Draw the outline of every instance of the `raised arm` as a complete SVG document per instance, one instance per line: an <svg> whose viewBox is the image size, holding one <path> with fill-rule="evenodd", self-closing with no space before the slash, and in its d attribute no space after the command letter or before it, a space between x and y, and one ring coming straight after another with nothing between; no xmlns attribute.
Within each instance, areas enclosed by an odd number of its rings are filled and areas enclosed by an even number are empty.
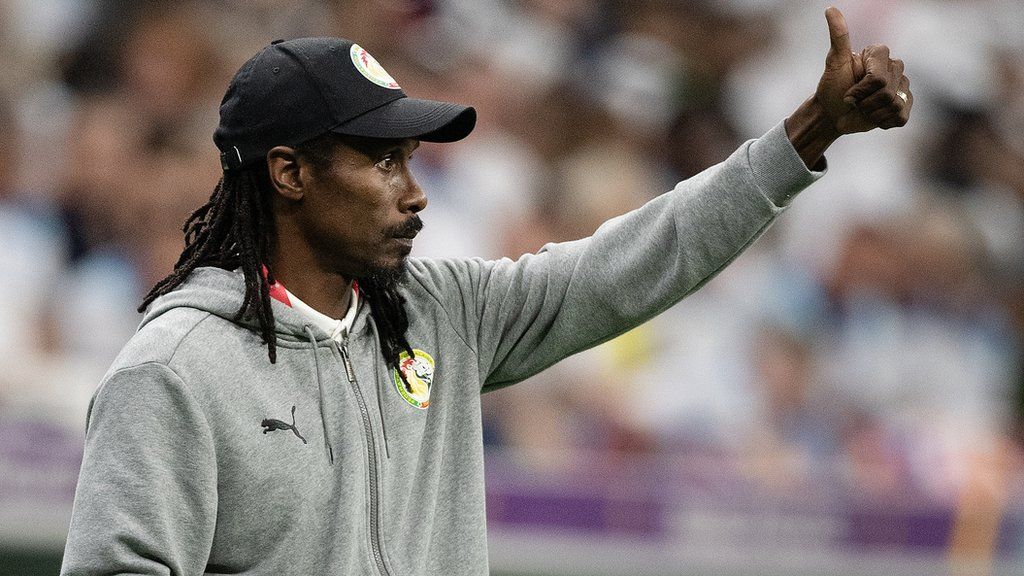
<svg viewBox="0 0 1024 576"><path fill-rule="evenodd" d="M890 128L906 124L913 101L901 61L891 59L886 46L870 46L857 55L851 51L846 21L836 8L825 11L831 44L817 89L789 118L759 139L747 142L723 162L683 182L639 209L604 223L591 238L548 246L519 260L418 262L412 266L412 276L444 306L466 343L477 348L483 386L498 387L524 379L566 356L598 344L644 322L703 285L761 235L798 192L821 176L825 167L823 153L839 136L879 128Z"/></svg>

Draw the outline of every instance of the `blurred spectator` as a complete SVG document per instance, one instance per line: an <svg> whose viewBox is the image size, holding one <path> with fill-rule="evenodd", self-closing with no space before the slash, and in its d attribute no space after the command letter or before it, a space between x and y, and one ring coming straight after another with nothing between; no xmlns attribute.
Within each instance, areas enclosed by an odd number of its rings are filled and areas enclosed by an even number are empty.
<svg viewBox="0 0 1024 576"><path fill-rule="evenodd" d="M839 436L845 428L849 412L845 413L841 399L824 388L820 375L820 361L810 343L796 335L777 328L768 327L758 335L753 359L759 407L756 417L758 434L749 439L750 454L762 467L759 471L767 482L791 488L793 483L805 481L813 476L821 476L825 467L831 464L839 453Z"/></svg>
<svg viewBox="0 0 1024 576"><path fill-rule="evenodd" d="M947 113L949 121L925 158L924 167L930 177L943 186L945 191L957 198L960 209L981 233L994 260L995 270L1003 280L1024 275L1024 252L1020 248L1024 243L1024 154L1023 141L1015 144L1007 127L1012 126L1013 116L1006 113L998 115L986 111L951 108ZM1024 119L1024 109L1019 112Z"/></svg>
<svg viewBox="0 0 1024 576"><path fill-rule="evenodd" d="M832 312L828 320L830 344L826 358L830 377L867 412L909 435L908 454L915 455L919 482L947 499L962 480L954 455L977 442L1007 433L1013 416L1009 406L1017 373L1019 349L1011 336L1010 327L985 279L981 244L957 217L936 205L910 218L895 219L877 227L862 227L849 238L837 268L827 283ZM934 456L944 462L937 467Z"/></svg>
<svg viewBox="0 0 1024 576"><path fill-rule="evenodd" d="M52 208L38 197L17 188L23 150L20 127L10 102L0 95L0 134L5 135L0 144L0 237L4 242L4 248L0 253L0 267L7 275L4 291L0 291L0 361L5 366L15 365L23 355L33 353L41 343L43 330L39 327L51 294L51 287L59 280L64 262L64 239ZM8 380L0 390L0 404L11 392L7 387L13 384Z"/></svg>

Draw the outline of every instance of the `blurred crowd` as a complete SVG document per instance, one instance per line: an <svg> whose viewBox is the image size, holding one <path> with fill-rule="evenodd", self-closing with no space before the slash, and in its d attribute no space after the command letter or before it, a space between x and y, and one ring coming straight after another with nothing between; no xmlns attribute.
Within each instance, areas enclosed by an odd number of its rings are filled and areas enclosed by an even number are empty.
<svg viewBox="0 0 1024 576"><path fill-rule="evenodd" d="M548 243L586 236L605 220L672 188L778 123L813 92L829 44L822 5L792 0L384 0L224 1L0 0L0 270L0 416L32 414L82 432L87 401L115 354L137 326L140 297L171 270L182 248L181 223L210 195L221 171L211 138L221 95L240 63L275 38L333 34L353 39L372 53L410 95L473 104L480 114L473 136L454 145L423 145L413 167L430 200L415 255L517 256ZM752 480L783 489L829 474L879 496L908 490L951 504L983 473L1007 490L1022 470L1024 299L1024 35L1024 14L1016 0L867 0L843 5L855 48L883 41L906 63L917 105L907 128L844 138L828 152L829 175L802 195L760 241L708 285L655 320L529 381L486 396L486 440L491 450L515 449L527 466L560 467L574 455L677 454L734 458Z"/></svg>

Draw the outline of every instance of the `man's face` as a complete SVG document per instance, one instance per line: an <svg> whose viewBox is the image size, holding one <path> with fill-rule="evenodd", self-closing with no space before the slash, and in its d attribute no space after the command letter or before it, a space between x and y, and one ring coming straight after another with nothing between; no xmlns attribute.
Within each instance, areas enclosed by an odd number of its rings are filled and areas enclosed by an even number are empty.
<svg viewBox="0 0 1024 576"><path fill-rule="evenodd" d="M345 137L343 141L335 145L329 165L318 169L307 162L301 163L301 169L308 185L300 210L301 232L324 268L351 278L375 277L393 280L400 273L412 248L412 239L423 225L416 214L425 208L427 199L409 171L409 159L420 142L411 139L391 140Z"/></svg>

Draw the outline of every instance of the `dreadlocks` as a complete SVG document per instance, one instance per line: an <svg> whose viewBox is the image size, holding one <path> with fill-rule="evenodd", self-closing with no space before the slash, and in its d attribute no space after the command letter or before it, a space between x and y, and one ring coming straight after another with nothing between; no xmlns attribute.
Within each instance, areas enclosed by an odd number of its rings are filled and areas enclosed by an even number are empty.
<svg viewBox="0 0 1024 576"><path fill-rule="evenodd" d="M229 270L241 268L245 281L245 294L242 304L233 319L254 318L258 321L261 338L268 346L268 355L271 362L276 363L275 322L270 301L269 288L275 281L270 270L264 276L263 265L269 261L276 238L271 199L273 188L265 165L225 172L207 203L191 214L184 224L185 247L171 274L156 284L143 300L137 311L142 312L157 298L170 292L183 283L194 269L201 266L213 266ZM371 312L377 327L383 356L404 381L405 377L399 366L399 356L403 350L412 358L413 352L405 336L409 323L402 296L398 292L396 279L383 274L358 279L361 294L371 304ZM338 137L331 133L311 140L296 147L297 154L310 162L315 170L324 170L329 166Z"/></svg>

